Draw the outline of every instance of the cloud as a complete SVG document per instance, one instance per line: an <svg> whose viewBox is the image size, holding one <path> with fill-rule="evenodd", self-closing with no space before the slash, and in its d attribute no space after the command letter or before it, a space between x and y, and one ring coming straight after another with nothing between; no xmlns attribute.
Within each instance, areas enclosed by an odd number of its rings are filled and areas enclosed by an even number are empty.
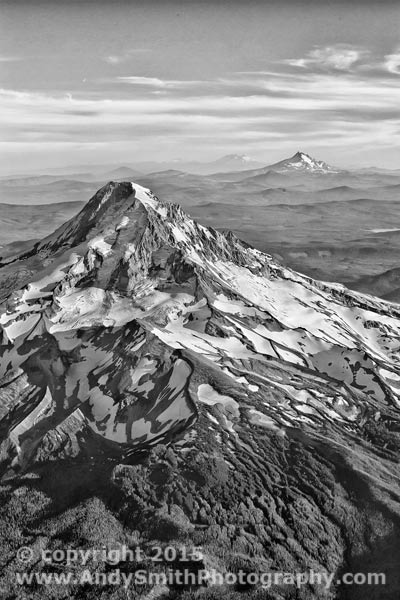
<svg viewBox="0 0 400 600"><path fill-rule="evenodd" d="M113 65L116 64L121 64L119 63L123 62L123 57L116 55L110 55L105 57L104 56L104 61L108 63Z"/></svg>
<svg viewBox="0 0 400 600"><path fill-rule="evenodd" d="M400 74L400 48L398 48L394 53L386 55L384 59L384 64L387 70L391 73L396 74Z"/></svg>
<svg viewBox="0 0 400 600"><path fill-rule="evenodd" d="M134 48L136 49L131 49L123 53L119 54L111 54L103 57L103 60L109 64L114 65L118 65L127 61L131 59L136 55L144 54L150 52L150 49L146 48Z"/></svg>
<svg viewBox="0 0 400 600"><path fill-rule="evenodd" d="M163 80L154 77L134 76L121 76L116 79L122 82L131 84L136 85L142 85L156 87L165 87L177 83L173 81Z"/></svg>
<svg viewBox="0 0 400 600"><path fill-rule="evenodd" d="M116 81L123 83L140 86L145 86L159 88L173 88L200 87L204 90L205 86L213 85L217 83L222 83L223 80L206 81L204 80L175 80L161 79L156 77L134 76L117 76Z"/></svg>
<svg viewBox="0 0 400 600"><path fill-rule="evenodd" d="M291 66L311 69L316 68L326 70L349 71L353 66L364 58L370 53L367 50L354 47L347 44L339 44L332 46L320 47L316 47L307 54L306 57L298 59L288 59L283 62Z"/></svg>
<svg viewBox="0 0 400 600"><path fill-rule="evenodd" d="M2 55L4 56L0 56L0 63L3 62L14 62L23 60L22 57L14 56L6 56Z"/></svg>
<svg viewBox="0 0 400 600"><path fill-rule="evenodd" d="M300 69L306 73L312 72L339 73L364 73L371 76L394 75L400 74L400 47L393 52L384 56L372 56L370 51L366 49L353 46L349 44L338 44L336 45L323 47L319 46L309 51L307 55L301 58L286 59L280 62L296 69Z"/></svg>
<svg viewBox="0 0 400 600"><path fill-rule="evenodd" d="M48 147L69 152L72 147L91 148L95 145L129 151L138 147L150 158L153 153L167 152L174 144L184 152L199 148L214 154L217 148L221 148L252 153L277 143L281 151L292 146L328 148L332 146L351 153L366 148L393 147L400 142L400 120L398 110L400 103L400 87L388 69L396 69L398 56L395 52L385 57L388 65L384 72L380 58L381 69L353 68L355 55L339 60L337 54L315 53L316 48L307 55L314 65L286 69L276 65L265 71L241 72L204 80L165 79L155 76L128 75L92 82L81 92L46 93L12 90L0 90L0 125L4 147L11 153L16 147L29 149L36 148L37 152L49 152Z"/></svg>

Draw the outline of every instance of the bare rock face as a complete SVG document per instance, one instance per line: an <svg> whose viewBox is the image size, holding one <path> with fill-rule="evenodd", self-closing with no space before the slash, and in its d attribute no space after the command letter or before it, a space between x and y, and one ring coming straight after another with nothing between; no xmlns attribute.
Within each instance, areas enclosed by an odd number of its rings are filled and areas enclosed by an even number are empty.
<svg viewBox="0 0 400 600"><path fill-rule="evenodd" d="M347 290L342 285L318 282L290 270L229 234L225 235L194 222L176 205L164 203L136 183L110 183L103 187L76 217L22 255L11 257L0 266L2 295L0 363L1 467L7 480L49 461L100 455L106 460L127 461L161 443L173 445L175 453L173 501L192 523L198 521L214 535L237 540L237 552L267 553L266 547L273 537L280 549L278 554L336 571L360 549L371 519L385 519L376 543L393 549L392 536L397 525L400 491L395 474L399 447L400 357L400 306ZM222 524L236 510L240 510L240 531ZM345 528L359 517L364 523L352 537ZM366 491L361 501L353 496L361 484ZM217 498L201 493L202 486L216 491ZM197 499L190 500L187 489L199 491ZM319 555L323 538L330 552ZM318 551L307 541L310 536L318 540ZM149 466L149 487L156 485ZM305 532L306 518L314 532ZM233 479L235 490L226 494Z"/></svg>

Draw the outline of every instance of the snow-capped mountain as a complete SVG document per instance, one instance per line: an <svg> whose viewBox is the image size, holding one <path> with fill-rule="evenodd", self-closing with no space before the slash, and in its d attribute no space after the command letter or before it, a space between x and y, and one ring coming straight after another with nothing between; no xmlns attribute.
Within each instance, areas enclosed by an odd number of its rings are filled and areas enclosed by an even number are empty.
<svg viewBox="0 0 400 600"><path fill-rule="evenodd" d="M256 168L262 166L262 163L256 161L247 155L235 154L229 154L218 159L211 164L219 169L221 168L226 169L238 170Z"/></svg>
<svg viewBox="0 0 400 600"><path fill-rule="evenodd" d="M147 172L158 172L171 169L178 170L200 175L206 175L220 171L227 171L238 172L250 169L255 169L263 166L261 163L246 155L238 154L229 154L210 162L192 161L186 161L181 159L177 159L172 161L160 163L138 163L137 167L140 171Z"/></svg>
<svg viewBox="0 0 400 600"><path fill-rule="evenodd" d="M180 440L184 447L196 434L196 422L202 417L216 437L224 435L229 444L240 444L243 432L254 427L284 438L292 427L318 432L336 431L357 438L366 422L397 421L400 402L400 306L349 291L340 285L314 281L280 265L270 256L248 246L231 234L223 234L193 221L179 206L162 202L148 190L134 183L110 183L101 188L76 217L22 255L11 257L0 264L0 277L2 297L0 363L1 458L4 470L9 473L44 459L77 455L89 442L122 457L162 441Z"/></svg>
<svg viewBox="0 0 400 600"><path fill-rule="evenodd" d="M290 171L303 171L315 173L337 173L341 170L332 167L323 161L316 160L307 154L299 151L290 158L286 159L274 164L269 167L272 170L281 172Z"/></svg>
<svg viewBox="0 0 400 600"><path fill-rule="evenodd" d="M247 155L233 154L228 154L215 161L217 163L230 161L234 161L240 163L245 163L254 162L252 158Z"/></svg>
<svg viewBox="0 0 400 600"><path fill-rule="evenodd" d="M291 157L272 164L255 167L248 163L244 168L236 170L227 168L221 165L218 172L213 173L212 177L218 180L234 182L239 181L245 181L250 182L253 178L258 177L264 178L266 176L276 182L277 178L287 182L287 178L292 176L303 175L308 176L308 174L319 176L330 175L338 175L342 176L347 172L331 166L323 161L317 160L305 153L299 151Z"/></svg>

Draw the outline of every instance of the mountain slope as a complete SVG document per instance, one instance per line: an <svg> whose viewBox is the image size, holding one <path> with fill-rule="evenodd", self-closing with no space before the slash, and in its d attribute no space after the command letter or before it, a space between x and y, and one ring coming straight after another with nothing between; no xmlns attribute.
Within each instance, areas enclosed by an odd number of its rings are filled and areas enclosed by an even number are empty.
<svg viewBox="0 0 400 600"><path fill-rule="evenodd" d="M111 354L123 338L125 327L135 325L139 347L146 342L163 346L168 354L184 351L220 368L234 379L242 378L246 390L248 374L258 389L273 389L281 399L265 408L271 427L284 431L286 423L331 421L355 429L362 414L377 403L389 409L399 406L400 359L396 350L400 334L399 307L351 292L339 285L318 283L282 267L269 256L248 247L232 236L227 237L190 220L178 206L161 203L145 189L128 183L110 184L100 190L80 213L21 257L6 259L0 271L3 294L7 295L7 288L17 278L20 290L9 297L1 319L3 334L2 376L13 382L22 365L37 361L37 349L31 340L44 339L57 349L54 361L60 360L59 352L73 353L74 361L56 369L69 391L65 392L70 409L83 405L95 432L106 437L117 416L110 407L107 397L116 390L106 382L115 380L108 371L109 356L103 355L104 368L94 377L87 352L103 356L102 342L80 344L78 332L100 327L120 331L110 347ZM51 404L58 402L50 390L61 385L47 380L47 387L36 391ZM131 421L126 432L113 437L124 443L133 442ZM146 371L155 380L160 374L153 358ZM180 383L187 385L191 368L181 367L187 374ZM69 414L64 408L57 417L59 422ZM72 366L81 352L81 367ZM43 387L50 374L41 374ZM251 370L243 365L250 360L254 363ZM106 428L103 423L106 416L110 423Z"/></svg>
<svg viewBox="0 0 400 600"><path fill-rule="evenodd" d="M236 551L281 568L310 565L334 572L366 565L359 558L364 552L378 569L383 547L396 559L400 492L396 474L400 391L400 307L332 284L314 281L280 265L271 257L246 245L230 233L225 235L192 221L180 207L160 201L148 190L135 183L110 183L103 187L76 216L24 254L5 259L0 267L3 303L0 357L1 462L6 481L55 461L81 460L85 465L93 454L103 462L137 461L143 452L150 453L150 462L134 471L129 486L134 486L134 513L140 521L140 502L155 503L142 489L156 489L184 512L192 527L206 525L210 549L217 525L223 531L232 561ZM168 463L150 451L161 443L173 445L173 488L154 479L154 470ZM366 532L378 521L372 549L365 541ZM333 598L334 590L318 590L310 598ZM188 492L197 494L197 504L187 504ZM127 485L121 468L112 476ZM307 534L300 524L307 517L311 529ZM360 502L354 498L358 487L364 490ZM240 512L240 526L232 525ZM346 598L359 598L357 590Z"/></svg>

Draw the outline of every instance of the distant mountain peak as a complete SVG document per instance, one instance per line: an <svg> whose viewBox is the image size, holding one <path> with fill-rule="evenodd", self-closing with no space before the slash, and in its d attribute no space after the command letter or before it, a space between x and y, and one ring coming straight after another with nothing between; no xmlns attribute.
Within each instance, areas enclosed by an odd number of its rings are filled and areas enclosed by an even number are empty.
<svg viewBox="0 0 400 600"><path fill-rule="evenodd" d="M320 173L334 173L339 172L339 170L329 165L323 161L317 160L306 153L298 150L292 157L274 164L271 168L276 171L302 171Z"/></svg>
<svg viewBox="0 0 400 600"><path fill-rule="evenodd" d="M251 157L245 154L231 153L233 154L228 154L216 160L212 163L214 168L223 169L226 171L230 170L234 171L238 171L247 170L253 168L259 168L263 164L255 160Z"/></svg>
<svg viewBox="0 0 400 600"><path fill-rule="evenodd" d="M255 162L252 158L245 154L229 154L222 157L215 162L229 161L227 160L233 161L244 162L242 163Z"/></svg>
<svg viewBox="0 0 400 600"><path fill-rule="evenodd" d="M234 172L247 170L253 168L262 168L264 164L256 160L245 154L231 153L218 158L210 160L209 162L203 162L199 160L193 160L187 161L179 159L170 160L166 162L158 163L139 163L135 166L142 172L157 172L164 171L168 169L174 169L194 174L198 174L202 175L211 174L222 171L226 172L230 171Z"/></svg>

